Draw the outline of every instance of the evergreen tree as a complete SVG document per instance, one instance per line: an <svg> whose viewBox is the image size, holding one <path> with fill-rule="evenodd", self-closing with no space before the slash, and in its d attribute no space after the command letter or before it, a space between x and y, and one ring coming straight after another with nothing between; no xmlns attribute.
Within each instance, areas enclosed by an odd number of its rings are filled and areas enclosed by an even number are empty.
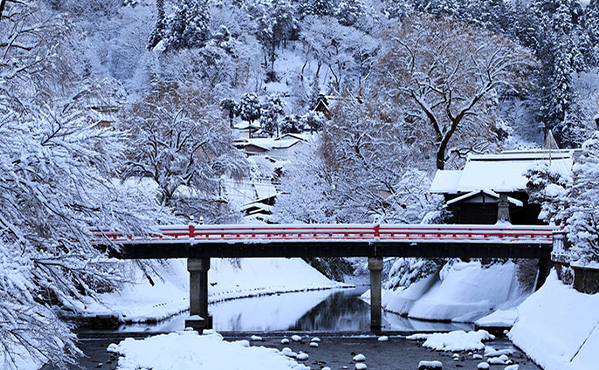
<svg viewBox="0 0 599 370"><path fill-rule="evenodd" d="M331 0L306 0L300 8L300 13L303 18L310 15L323 16L329 16L334 14L334 9L333 4Z"/></svg>
<svg viewBox="0 0 599 370"><path fill-rule="evenodd" d="M252 124L261 117L261 105L259 100L256 94L250 93L245 93L240 100L239 105L239 115L241 119L249 123L248 130L249 137L251 137L252 129Z"/></svg>
<svg viewBox="0 0 599 370"><path fill-rule="evenodd" d="M276 138L280 136L279 121L280 116L284 115L284 104L280 96L276 95L270 95L262 105L261 108L261 117L260 117L262 129L270 133L270 135L276 134Z"/></svg>
<svg viewBox="0 0 599 370"><path fill-rule="evenodd" d="M596 182L599 177L599 132L595 132L594 136L583 144L583 153L574 167L573 176L573 185L569 188L567 196L568 205L564 209L564 213L567 218L566 225L566 230L574 251L582 262L599 261L599 187Z"/></svg>
<svg viewBox="0 0 599 370"><path fill-rule="evenodd" d="M203 46L208 38L209 32L209 19L207 6L206 2L199 0L181 0L175 7L175 12L170 21L165 33L165 50L191 48Z"/></svg>
<svg viewBox="0 0 599 370"><path fill-rule="evenodd" d="M156 0L156 8L157 14L156 23L151 35L149 41L148 47L150 50L157 46L160 41L163 40L166 28L166 20L164 8L164 0Z"/></svg>
<svg viewBox="0 0 599 370"><path fill-rule="evenodd" d="M339 23L345 26L352 26L356 24L360 18L366 14L366 7L363 0L342 0L338 5L335 14L339 21Z"/></svg>

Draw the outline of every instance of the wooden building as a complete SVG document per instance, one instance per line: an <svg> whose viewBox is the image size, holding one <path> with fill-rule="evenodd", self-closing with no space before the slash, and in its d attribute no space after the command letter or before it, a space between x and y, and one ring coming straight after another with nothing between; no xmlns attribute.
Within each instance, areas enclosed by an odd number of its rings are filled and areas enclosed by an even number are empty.
<svg viewBox="0 0 599 370"><path fill-rule="evenodd" d="M531 225L543 223L538 218L540 210L540 206L536 204L529 204L526 189L527 179L525 175L530 168L541 163L545 163L553 169L567 174L571 173L573 164L581 150L568 149L570 150L547 150L505 151L500 154L482 155L470 155L462 170L438 170L430 189L431 193L440 194L445 197L445 206L451 215L447 223L464 224L495 224L499 222L509 222L516 225L521 224Z"/></svg>

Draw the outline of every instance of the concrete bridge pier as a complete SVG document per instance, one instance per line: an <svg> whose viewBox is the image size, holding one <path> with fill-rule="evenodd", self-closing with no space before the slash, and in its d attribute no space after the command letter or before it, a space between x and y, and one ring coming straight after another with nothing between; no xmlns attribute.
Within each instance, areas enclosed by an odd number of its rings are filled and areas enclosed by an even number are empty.
<svg viewBox="0 0 599 370"><path fill-rule="evenodd" d="M204 329L212 329L212 318L208 313L208 271L210 267L210 258L188 258L187 263L187 268L190 274L190 316L185 322L185 326L200 332Z"/></svg>
<svg viewBox="0 0 599 370"><path fill-rule="evenodd" d="M381 301L382 296L381 287L381 272L383 268L383 257L368 257L368 266L370 273L371 316L371 330L376 331L380 330L382 326L382 305Z"/></svg>

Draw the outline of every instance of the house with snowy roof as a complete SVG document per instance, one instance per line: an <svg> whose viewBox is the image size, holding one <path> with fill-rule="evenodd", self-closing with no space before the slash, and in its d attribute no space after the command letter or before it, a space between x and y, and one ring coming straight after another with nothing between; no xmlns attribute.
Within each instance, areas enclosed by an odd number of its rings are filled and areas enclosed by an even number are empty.
<svg viewBox="0 0 599 370"><path fill-rule="evenodd" d="M580 154L580 149L556 150L541 149L537 150L513 151L505 151L499 154L469 155L463 170L438 170L430 187L430 192L443 195L445 199L445 208L452 213L448 222L459 224L494 224L498 222L510 222L514 224L522 224L533 225L542 223L538 218L540 206L536 204L529 204L526 191L527 179L525 174L533 166L544 163L553 169L567 174L571 173L574 162Z"/></svg>

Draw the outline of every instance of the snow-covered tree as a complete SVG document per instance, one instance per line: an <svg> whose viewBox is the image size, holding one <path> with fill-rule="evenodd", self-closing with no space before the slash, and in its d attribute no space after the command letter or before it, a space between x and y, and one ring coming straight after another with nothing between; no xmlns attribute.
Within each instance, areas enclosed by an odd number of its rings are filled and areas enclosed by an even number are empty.
<svg viewBox="0 0 599 370"><path fill-rule="evenodd" d="M356 24L362 16L363 17L366 13L366 6L363 0L341 0L337 6L335 13L335 15L338 19L340 24L347 26L352 26Z"/></svg>
<svg viewBox="0 0 599 370"><path fill-rule="evenodd" d="M566 221L566 231L574 252L581 261L587 263L592 261L599 262L599 188L597 182L599 175L599 132L597 132L583 144L583 153L573 168L573 182L567 193L567 205L563 210Z"/></svg>
<svg viewBox="0 0 599 370"><path fill-rule="evenodd" d="M181 0L173 3L174 13L166 16L164 0L158 0L156 5L157 7L157 17L155 29L150 37L149 46L152 49L161 44L161 50L167 51L200 47L204 45L208 39L209 35L209 15L206 0Z"/></svg>
<svg viewBox="0 0 599 370"><path fill-rule="evenodd" d="M284 103L280 96L272 94L268 96L260 108L261 114L260 120L262 129L268 132L272 135L280 136L280 127L279 118L285 114Z"/></svg>
<svg viewBox="0 0 599 370"><path fill-rule="evenodd" d="M0 134L3 138L0 146L0 368L18 369L25 363L63 365L72 361L79 352L74 345L75 338L68 325L56 317L59 309L78 310L80 298L113 289L123 280L127 265L110 260L105 251L92 244L91 228L119 230L123 232L148 232L161 216L166 222L171 219L148 194L122 186L115 180L123 157L125 135L112 128L101 128L94 118L92 108L111 98L103 96L110 84L100 86L92 79L80 74L71 66L79 61L70 43L72 26L40 1L18 2L2 1L0 8L0 44L4 50L0 57Z"/></svg>
<svg viewBox="0 0 599 370"><path fill-rule="evenodd" d="M222 119L218 106L208 91L165 85L151 95L132 105L124 112L122 126L131 130L131 143L127 151L128 162L126 168L125 176L136 178L151 178L158 187L160 204L174 208L177 214L188 218L201 216L208 221L213 222L226 221L230 215L226 213L226 200L221 193L220 180L221 176L240 176L244 170L244 163L240 153L231 146L232 138L227 122Z"/></svg>
<svg viewBox="0 0 599 370"><path fill-rule="evenodd" d="M299 10L302 17L313 15L318 16L329 16L334 14L334 8L332 0L308 0L303 2Z"/></svg>
<svg viewBox="0 0 599 370"><path fill-rule="evenodd" d="M416 17L404 21L399 28L393 28L385 38L389 41L377 67L381 97L392 96L399 110L396 114L421 133L429 132L430 136L421 138L434 142L437 169L443 169L451 156L462 155L467 151L478 150L495 141L493 130L496 119L495 101L498 94L523 92L529 81L527 72L535 63L529 52L500 35L493 34L460 22L428 17Z"/></svg>
<svg viewBox="0 0 599 370"><path fill-rule="evenodd" d="M262 114L260 101L257 95L253 93L245 93L241 98L239 102L239 106L238 110L240 118L245 121L249 124L249 135L251 138L252 128L252 124L261 117Z"/></svg>

